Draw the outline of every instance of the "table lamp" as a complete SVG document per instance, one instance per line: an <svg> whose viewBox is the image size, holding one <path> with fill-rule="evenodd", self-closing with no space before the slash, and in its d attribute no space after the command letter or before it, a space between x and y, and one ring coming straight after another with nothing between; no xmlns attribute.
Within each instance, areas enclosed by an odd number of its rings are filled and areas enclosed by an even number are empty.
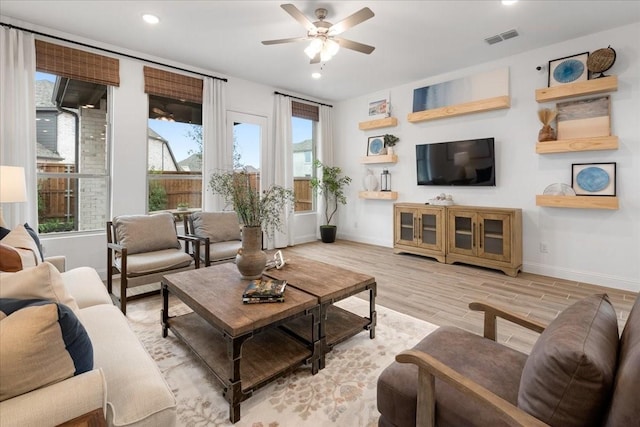
<svg viewBox="0 0 640 427"><path fill-rule="evenodd" d="M9 166L0 165L0 204L9 203L26 202L27 198L25 174L23 167ZM0 225L6 226L4 220L2 213L2 208L0 205Z"/></svg>

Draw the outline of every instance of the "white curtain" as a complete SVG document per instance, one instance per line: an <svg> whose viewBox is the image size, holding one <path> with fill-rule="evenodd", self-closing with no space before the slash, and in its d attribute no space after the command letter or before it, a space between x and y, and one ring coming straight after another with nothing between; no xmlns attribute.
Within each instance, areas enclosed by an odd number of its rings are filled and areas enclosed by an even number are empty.
<svg viewBox="0 0 640 427"><path fill-rule="evenodd" d="M202 119L203 129L203 165L202 169L204 186L203 211L221 211L224 207L224 200L218 195L211 194L208 184L210 175L215 171L226 170L231 170L233 166L232 155L232 148L227 145L225 116L226 112L226 81L205 77L203 84L203 115Z"/></svg>
<svg viewBox="0 0 640 427"><path fill-rule="evenodd" d="M263 188L268 188L272 185L279 185L286 188L293 188L292 128L291 121L292 114L290 97L276 94L274 109L274 135L272 147L268 147L263 156L263 175L262 182ZM281 231L276 231L271 235L267 232L267 249L280 248L294 244L294 225L293 206L289 206L282 214L282 224Z"/></svg>
<svg viewBox="0 0 640 427"><path fill-rule="evenodd" d="M333 166L333 108L322 104L319 109L319 129L317 145L317 157L324 165ZM325 224L325 207L324 198L318 196L317 201L317 221L318 227L316 233L318 238L320 238L319 226Z"/></svg>
<svg viewBox="0 0 640 427"><path fill-rule="evenodd" d="M28 203L3 204L2 210L7 226L12 227L20 223L28 222L34 228L38 226L37 203L36 155L35 91L35 44L33 34L0 26L0 165L20 166L25 168Z"/></svg>

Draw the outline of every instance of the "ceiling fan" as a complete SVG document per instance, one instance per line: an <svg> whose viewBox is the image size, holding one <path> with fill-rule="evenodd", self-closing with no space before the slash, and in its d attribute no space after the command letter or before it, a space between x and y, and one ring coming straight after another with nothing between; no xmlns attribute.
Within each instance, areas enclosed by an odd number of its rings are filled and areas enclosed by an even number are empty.
<svg viewBox="0 0 640 427"><path fill-rule="evenodd" d="M333 57L341 47L364 53L369 55L375 48L375 47L339 37L336 37L348 29L373 17L374 13L367 7L361 9L336 24L325 21L328 11L324 8L319 8L315 10L316 22L311 22L297 7L292 4L282 4L281 7L283 9L304 26L307 31L307 36L273 40L262 41L263 45L268 45L302 41L312 41L304 51L311 59L311 64L327 61Z"/></svg>

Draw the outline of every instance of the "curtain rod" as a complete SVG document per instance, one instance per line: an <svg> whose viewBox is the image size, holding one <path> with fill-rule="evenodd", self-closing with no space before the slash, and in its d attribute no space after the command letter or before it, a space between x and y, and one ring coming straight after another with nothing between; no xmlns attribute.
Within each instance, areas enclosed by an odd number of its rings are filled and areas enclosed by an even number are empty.
<svg viewBox="0 0 640 427"><path fill-rule="evenodd" d="M85 43L67 39L62 37L52 35L40 32L1 22L0 25L7 27L11 29L15 29L50 38L90 48L109 53L114 54L141 61L174 69L199 75L205 77L207 77L226 82L228 81L228 79L214 76L202 73L171 65L164 64L156 61L142 58L132 55L91 45Z"/></svg>
<svg viewBox="0 0 640 427"><path fill-rule="evenodd" d="M295 96L290 95L276 91L275 90L274 94L279 95L281 95L300 100L316 104L323 106L326 106L330 108L333 108L333 105L323 103Z"/></svg>

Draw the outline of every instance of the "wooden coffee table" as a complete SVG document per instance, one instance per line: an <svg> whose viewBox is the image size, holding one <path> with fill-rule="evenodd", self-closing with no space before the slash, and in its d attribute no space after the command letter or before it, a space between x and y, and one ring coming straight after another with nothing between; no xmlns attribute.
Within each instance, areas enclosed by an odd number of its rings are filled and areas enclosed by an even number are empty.
<svg viewBox="0 0 640 427"><path fill-rule="evenodd" d="M274 278L287 281L287 289L296 288L316 297L320 307L320 337L321 344L320 369L324 368L326 355L335 345L360 332L364 329L368 329L371 339L375 338L376 315L375 306L375 300L377 285L374 277L318 261L286 254L287 263L279 270L273 269L265 271L264 275ZM334 305L332 303L365 291L369 291L369 317L362 317ZM299 318L286 324L287 328L310 343L315 342L313 337L309 334L309 319Z"/></svg>
<svg viewBox="0 0 640 427"><path fill-rule="evenodd" d="M284 303L242 304L242 294L249 281L242 279L234 263L227 263L204 268L166 275L162 281L163 306L162 311L162 333L165 338L169 329L186 343L192 350L210 369L224 387L224 397L229 402L230 412L229 419L233 424L240 419L240 403L250 397L254 390L305 363L310 363L314 374L318 372L321 353L320 330L320 308L316 297L293 287L286 289ZM302 342L276 326L305 317L310 340ZM170 293L175 295L195 312L185 315L168 317L168 298Z"/></svg>

